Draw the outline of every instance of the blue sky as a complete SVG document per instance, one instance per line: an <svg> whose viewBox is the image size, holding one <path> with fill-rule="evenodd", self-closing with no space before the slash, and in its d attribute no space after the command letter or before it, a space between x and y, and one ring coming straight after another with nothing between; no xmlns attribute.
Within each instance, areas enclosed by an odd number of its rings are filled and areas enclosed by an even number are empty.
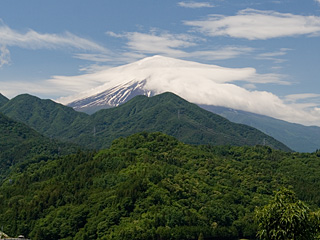
<svg viewBox="0 0 320 240"><path fill-rule="evenodd" d="M167 0L67 0L44 0L0 0L0 92L10 98L25 92L44 98L58 99L86 89L89 85L83 85L74 78L67 77L91 74L106 68L130 63L149 56L160 55L230 68L252 68L257 72L256 80L237 81L233 83L249 91L263 91L274 94L284 102L305 109L320 120L320 0L240 0L183 1ZM56 80L73 81L65 84Z"/></svg>

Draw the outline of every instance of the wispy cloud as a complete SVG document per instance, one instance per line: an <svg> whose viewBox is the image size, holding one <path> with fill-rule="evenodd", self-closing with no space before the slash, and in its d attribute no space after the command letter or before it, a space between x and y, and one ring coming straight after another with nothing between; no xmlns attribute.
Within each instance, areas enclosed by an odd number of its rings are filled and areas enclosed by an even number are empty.
<svg viewBox="0 0 320 240"><path fill-rule="evenodd" d="M288 102L292 102L295 103L303 101L312 99L317 101L318 102L314 105L319 105L320 103L320 94L308 93L305 93L301 94L292 94L285 96L285 100Z"/></svg>
<svg viewBox="0 0 320 240"><path fill-rule="evenodd" d="M109 55L111 54L94 53L78 53L74 55L74 58L96 62L107 62L112 61L112 56Z"/></svg>
<svg viewBox="0 0 320 240"><path fill-rule="evenodd" d="M259 54L259 57L269 59L269 58L273 59L275 57L282 56L287 54L287 50L288 51L292 49L285 48L281 48L280 50L275 52L271 52Z"/></svg>
<svg viewBox="0 0 320 240"><path fill-rule="evenodd" d="M39 33L33 30L29 30L25 32L20 32L12 29L6 25L0 19L0 67L9 62L10 58L10 52L8 48L14 46L22 48L35 50L36 49L56 49L69 48L84 51L104 52L105 53L109 51L102 46L92 41L75 35L69 32L66 32L61 34L57 34Z"/></svg>
<svg viewBox="0 0 320 240"><path fill-rule="evenodd" d="M237 15L233 16L215 15L209 15L205 20L189 21L185 21L184 24L189 26L193 26L195 31L199 31L206 35L215 36L227 36L235 38L243 38L251 40L263 40L273 38L304 35L312 36L320 34L320 17L314 16L304 16L287 13L280 13L273 11L263 11L251 9L244 9L246 10L239 11Z"/></svg>
<svg viewBox="0 0 320 240"><path fill-rule="evenodd" d="M125 38L127 41L127 49L130 49L131 53L142 54L153 54L179 58L189 58L205 60L221 60L234 58L251 53L255 50L249 47L243 46L229 46L217 47L209 49L201 50L192 50L192 47L198 46L200 42L204 42L205 40L201 38L186 34L173 34L166 32L162 32L152 31L148 33L130 32L121 34L117 34L113 32L106 33L110 36L120 38ZM137 55L140 59L142 56Z"/></svg>
<svg viewBox="0 0 320 240"><path fill-rule="evenodd" d="M10 62L10 53L8 49L7 49L5 45L2 45L0 48L0 68L4 65L9 64Z"/></svg>
<svg viewBox="0 0 320 240"><path fill-rule="evenodd" d="M106 49L94 42L84 38L79 37L69 32L66 32L62 34L57 34L39 33L33 30L29 30L26 32L21 33L10 28L2 22L0 26L0 44L7 46L18 46L23 48L32 49L42 49L44 48L49 49L53 49L65 47L70 47L82 50L99 51L106 51Z"/></svg>
<svg viewBox="0 0 320 240"><path fill-rule="evenodd" d="M273 73L260 74L256 73L248 78L246 81L247 82L258 84L268 84L273 83L271 84L286 85L291 85L291 83L285 80L287 77L286 75Z"/></svg>
<svg viewBox="0 0 320 240"><path fill-rule="evenodd" d="M291 51L293 49L286 48L282 48L277 51L271 52L262 53L257 55L256 59L264 60L268 60L272 61L276 63L281 63L286 61L285 59L281 58L279 58L284 56L289 52L287 51Z"/></svg>
<svg viewBox="0 0 320 240"><path fill-rule="evenodd" d="M121 38L125 38L128 40L127 44L127 48L139 52L151 54L160 54L173 56L177 57L181 57L185 53L181 49L197 45L195 42L198 38L185 34L172 34L165 32L158 33L158 32L153 31L150 33L128 32L123 34L118 34L111 32L106 33L110 36Z"/></svg>
<svg viewBox="0 0 320 240"><path fill-rule="evenodd" d="M208 60L222 60L235 58L252 53L255 49L250 47L236 46L224 46L222 47L210 50L206 50L190 52L186 53L185 54L186 57Z"/></svg>
<svg viewBox="0 0 320 240"><path fill-rule="evenodd" d="M189 1L183 2L183 1L178 3L178 6L188 8L210 8L215 6L210 3L206 2L199 2Z"/></svg>

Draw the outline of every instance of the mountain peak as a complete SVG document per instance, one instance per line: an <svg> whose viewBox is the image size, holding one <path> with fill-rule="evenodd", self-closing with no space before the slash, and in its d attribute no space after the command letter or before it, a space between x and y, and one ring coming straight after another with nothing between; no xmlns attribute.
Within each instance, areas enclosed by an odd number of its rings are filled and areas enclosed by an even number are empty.
<svg viewBox="0 0 320 240"><path fill-rule="evenodd" d="M107 108L117 106L129 100L136 95L144 95L151 96L165 92L172 92L192 102L199 103L203 103L203 99L208 99L205 95L211 94L206 87L209 84L214 82L215 75L217 71L223 74L223 78L228 79L235 73L230 74L228 70L218 66L213 65L209 65L157 55L145 58L133 63L109 69L90 75L88 81L102 82L100 86L79 94L65 98L59 99L58 101L73 107L77 110L88 112L88 108L92 112L102 108ZM205 93L199 95L199 91Z"/></svg>
<svg viewBox="0 0 320 240"><path fill-rule="evenodd" d="M144 58L138 61L133 63L134 64L136 64L140 66L149 67L158 67L156 68L163 67L173 67L190 65L190 63L200 65L199 63L183 60L173 58L160 55L155 55L153 56Z"/></svg>

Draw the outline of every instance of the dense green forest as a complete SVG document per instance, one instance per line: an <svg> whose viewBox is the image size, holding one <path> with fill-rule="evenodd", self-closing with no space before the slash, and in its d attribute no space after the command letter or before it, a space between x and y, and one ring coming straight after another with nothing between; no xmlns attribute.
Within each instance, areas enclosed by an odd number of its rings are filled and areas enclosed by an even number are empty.
<svg viewBox="0 0 320 240"><path fill-rule="evenodd" d="M205 110L194 104L190 103L176 95L169 93L165 93L152 97L138 96L126 103L114 108L101 110L92 115L88 115L84 113L77 112L71 108L62 105L49 100L43 100L27 94L20 95L5 103L0 109L4 114L17 121L23 122L45 136L63 141L72 142L84 146L96 149L102 149L110 146L113 140L119 137L124 137L138 132L145 131L152 132L159 131L175 137L184 143L193 144L230 145L242 146L247 145L253 146L259 144L265 144L273 148L287 151L291 150L282 143L254 128L245 125L233 123L222 117Z"/></svg>
<svg viewBox="0 0 320 240"><path fill-rule="evenodd" d="M187 239L237 239L241 238L256 239L257 225L254 221L254 212L256 208L266 205L272 197L274 191L286 187L294 191L299 199L303 200L311 209L318 210L320 203L320 152L310 153L294 153L275 150L267 146L258 145L250 147L202 145L197 146L185 144L172 137L159 133L149 133L144 132L115 140L110 148L98 151L82 151L66 156L42 158L37 162L16 164L7 178L3 179L0 185L0 225L6 233L12 236L22 234L34 240L41 239L141 239Z"/></svg>
<svg viewBox="0 0 320 240"><path fill-rule="evenodd" d="M78 147L74 145L62 143L55 140L49 139L41 135L34 130L30 128L24 124L14 121L1 113L0 114L0 179L4 177L5 173L7 173L10 167L18 163L23 162L30 163L28 162L33 161L38 162L40 158L45 158L69 154L77 151Z"/></svg>

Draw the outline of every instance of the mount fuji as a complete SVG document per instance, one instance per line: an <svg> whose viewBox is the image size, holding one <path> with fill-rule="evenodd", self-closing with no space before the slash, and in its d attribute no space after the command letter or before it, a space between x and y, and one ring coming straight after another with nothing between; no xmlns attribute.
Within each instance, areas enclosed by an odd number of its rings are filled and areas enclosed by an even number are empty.
<svg viewBox="0 0 320 240"><path fill-rule="evenodd" d="M231 95L244 94L246 90L228 82L247 79L255 74L255 70L251 68L243 68L233 69L217 66L182 60L156 55L130 64L105 70L89 76L92 79L96 82L101 82L100 86L84 92L71 96L59 99L60 103L73 107L75 110L92 113L100 109L114 107L119 105L131 99L137 95L153 96L165 92L171 92L191 102L198 104L225 106L241 109L241 103L236 101L228 104L224 100L226 95Z"/></svg>
<svg viewBox="0 0 320 240"><path fill-rule="evenodd" d="M295 151L310 152L320 148L320 128L301 125L295 123L300 123L304 124L303 120L310 119L314 122L313 116L309 116L307 112L302 112L287 104L271 93L260 91L250 91L231 83L235 81L256 81L252 78L265 79L266 76L258 75L253 68L226 68L171 58L157 55L143 59L133 63L101 71L96 73L79 76L85 81L93 81L98 83L98 87L67 97L61 98L57 101L78 111L86 112L90 114L102 109L118 106L138 95L154 96L166 92L171 92L210 111L218 114L234 122L241 123L254 127L284 143ZM296 122L292 123L293 118Z"/></svg>
<svg viewBox="0 0 320 240"><path fill-rule="evenodd" d="M319 125L320 116L317 109L311 110L300 108L295 104L289 103L268 91L249 90L242 86L271 83L284 84L289 84L282 81L272 74L258 74L254 68L229 68L160 56L156 55L125 65L98 71L94 73L60 79L66 83L71 82L81 82L87 86L97 86L75 95L58 99L58 102L72 107L79 111L91 113L103 108L108 108L117 106L129 100L136 95L144 95L151 96L166 92L171 92L181 97L190 102L200 105L209 105L220 106L264 115L286 121L309 125ZM52 81L60 81L56 79Z"/></svg>

